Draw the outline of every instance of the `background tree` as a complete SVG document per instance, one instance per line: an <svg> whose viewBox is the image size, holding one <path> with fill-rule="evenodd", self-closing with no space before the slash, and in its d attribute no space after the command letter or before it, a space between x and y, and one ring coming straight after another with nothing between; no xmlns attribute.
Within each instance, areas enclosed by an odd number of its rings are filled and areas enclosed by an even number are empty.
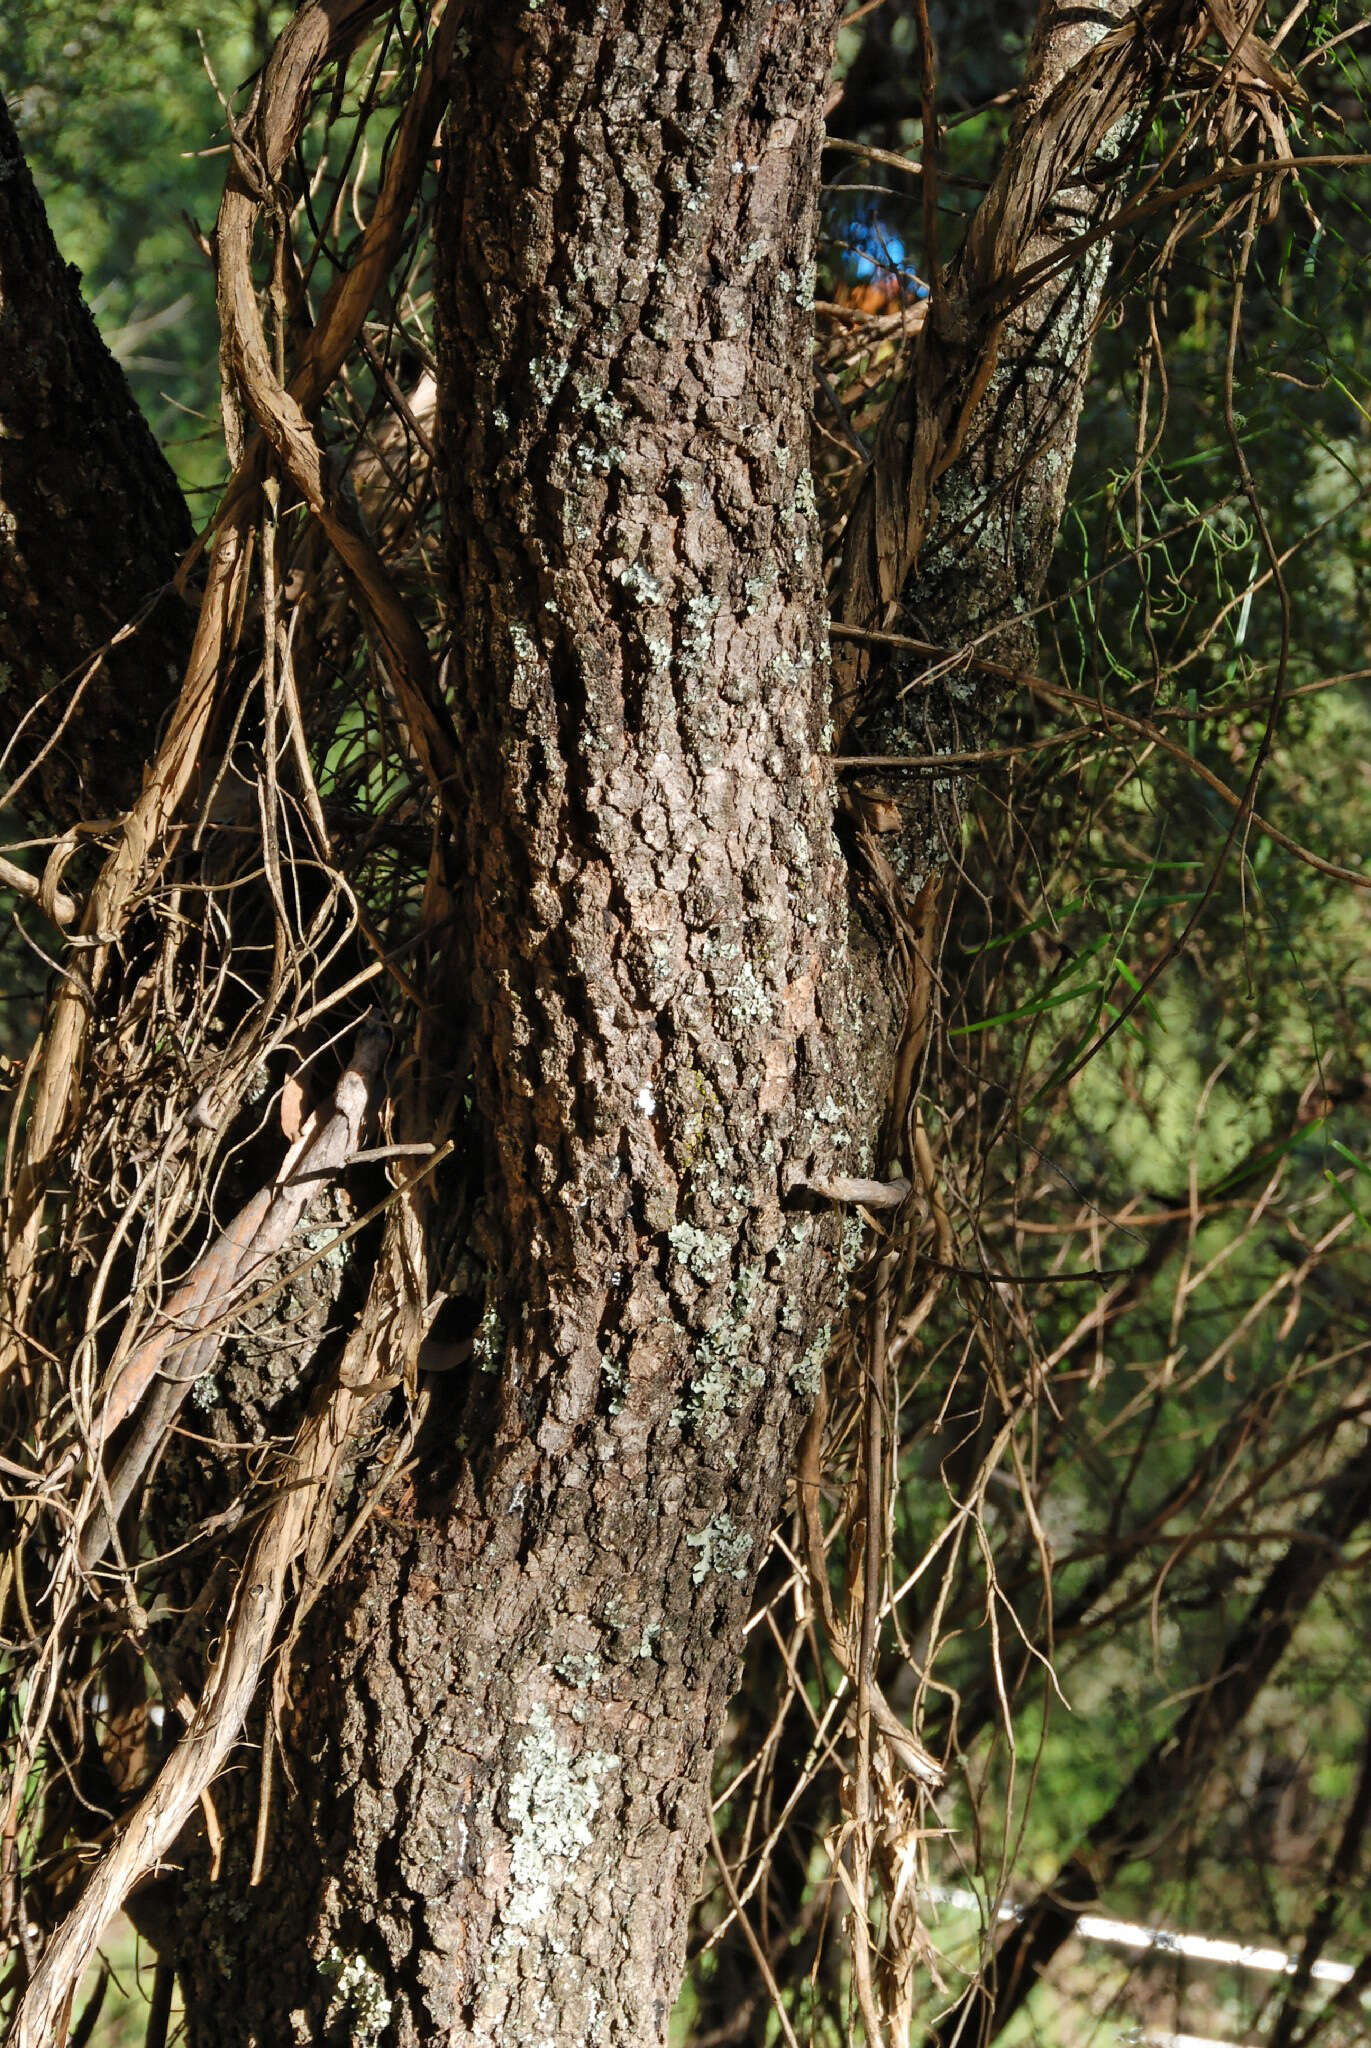
<svg viewBox="0 0 1371 2048"><path fill-rule="evenodd" d="M1203 1811L1298 1625L1315 1633L1363 1514L1364 1420L1341 1254L1359 1233L1356 1026L1330 1063L1308 1039L1347 1006L1356 861L1311 853L1361 715L1327 643L1357 628L1358 456L1346 446L1346 327L1326 318L1327 378L1306 374L1330 211L1310 181L1360 165L1316 127L1360 118L1351 38L1298 10L1277 33L1214 4L1043 10L987 39L918 10L604 14L547 4L510 19L334 2L303 7L224 120L230 166L213 239L227 472L213 521L168 588L181 510L55 256L12 142L0 229L4 343L19 368L0 463L15 552L7 593L17 900L63 951L16 1081L7 1198L5 1650L12 1680L4 1870L15 2038L53 2039L111 1914L124 1902L161 1957L150 2028L165 2035L174 1971L191 2041L663 2039L711 1825L702 1795L745 1643L712 1824L721 1895L705 1895L679 2031L703 2042L802 2028L898 2039L943 2007L917 1880L929 1825L976 1843L988 1894L1083 1844L1092 1898L1142 1856L1168 1867L1167 1813ZM1330 1872L1356 1867L1355 1739L1330 1729L1330 1785L1280 1924L1309 1904L1301 1996L1338 1918ZM942 2034L994 2031L1046 1968L1059 1886L999 1957L982 1941ZM1048 1723L1027 1821L1016 1773L1053 1649L1065 1684L1113 1685L1101 1745ZM71 471L61 520L33 423L89 419L111 453ZM1254 397L1267 392L1332 467L1269 454ZM1095 458L1049 591L1083 402ZM1305 565L1330 534L1347 568L1336 606ZM1271 1002L1298 921L1304 1014ZM843 146L837 184L818 192L824 107ZM1147 1613L1175 1633L1148 1677Z"/></svg>

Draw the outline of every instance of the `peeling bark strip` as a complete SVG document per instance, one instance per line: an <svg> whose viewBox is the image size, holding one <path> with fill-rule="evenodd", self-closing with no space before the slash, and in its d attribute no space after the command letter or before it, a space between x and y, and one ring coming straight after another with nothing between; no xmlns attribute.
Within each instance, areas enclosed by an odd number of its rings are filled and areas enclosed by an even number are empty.
<svg viewBox="0 0 1371 2048"><path fill-rule="evenodd" d="M307 1576L323 1562L311 1549L317 1505L336 1481L337 1468L368 1404L390 1375L403 1372L417 1349L421 1332L408 1285L419 1250L419 1227L411 1196L403 1194L392 1209L369 1295L335 1376L317 1394L283 1464L283 1483L276 1489L247 1555L213 1663L182 1738L150 1788L125 1816L70 1912L49 1942L13 2017L12 2048L48 2048L65 2038L73 1994L112 1918L137 1887L169 1859L184 1838L185 1818L228 1763L272 1651L290 1577L303 1561ZM238 2031L239 2012L210 2009L187 2016L196 2042L254 2042L258 2048L300 2037L285 2032ZM356 2030L347 2039L375 2043L380 2036ZM262 1952L255 1948L251 1961L261 1975Z"/></svg>
<svg viewBox="0 0 1371 2048"><path fill-rule="evenodd" d="M36 733L49 738L67 713L82 664L141 612L170 578L191 538L190 518L174 477L81 298L77 275L60 257L8 114L0 101L0 731L4 744L50 690ZM114 649L86 687L78 720L47 756L27 794L61 830L83 815L118 813L133 799L158 721L172 699L190 641L192 617L178 598L165 596L138 634ZM38 753L31 724L23 759Z"/></svg>
<svg viewBox="0 0 1371 2048"><path fill-rule="evenodd" d="M110 953L150 868L166 857L175 820L196 776L219 700L221 677L239 633L267 444L255 439L242 453L219 510L194 635L179 693L163 736L85 906L82 935L97 942L84 958L90 992L99 992ZM0 1319L0 1385L25 1355L24 1335L47 1184L65 1132L78 1109L92 1013L81 985L66 980L53 1003L33 1084L33 1105L19 1160L5 1249L6 1315ZM348 271L336 279L305 342L294 389L281 395L285 439L292 420L320 398L363 323L370 289L392 260L441 102L438 66L426 66L389 161L380 201ZM261 154L254 197L247 168L234 162L219 213L232 267L235 254L245 261L252 223L266 196L262 176L277 177L289 155L318 69L371 17L379 0L306 0L278 41L255 115ZM245 336L235 317L240 279L226 278L224 315L236 336L240 373ZM276 395L266 384L248 382L248 390L267 410Z"/></svg>
<svg viewBox="0 0 1371 2048"><path fill-rule="evenodd" d="M1064 509L1084 388L1110 264L1109 228L1130 191L1118 160L1199 47L1216 36L1228 55L1232 103L1225 121L1230 148L1242 127L1277 119L1262 45L1236 47L1232 21L1206 0L1097 0L1086 10L1068 0L1041 0L1024 82L1000 164L910 351L908 367L882 418L871 466L848 523L835 610L837 723L849 755L954 755L983 746L1007 690L990 672L997 661L1008 672L1036 666L1035 616ZM951 765L941 789L931 776L902 776L885 760L855 801L897 801L905 828L882 846L911 900L956 849L958 771ZM877 644L891 626L930 646L926 657Z"/></svg>
<svg viewBox="0 0 1371 2048"><path fill-rule="evenodd" d="M1069 455L1107 253L1098 243L1084 262L1062 254L1079 232L1103 231L1122 194L1106 184L1090 195L1079 182L1168 85L1181 61L1210 31L1204 0L1105 0L1088 11L1047 0L1039 12L1029 70L1001 165L915 344L908 372L883 418L870 477L852 514L845 549L841 617L852 627L890 626L941 514L954 533L991 481L999 484L1006 501L1037 494L1018 488L1017 462L1036 447L1029 437L973 464L970 478L952 471L973 436L983 441L995 422L997 366L1001 404L1023 382L1029 406L1047 414L1038 420L1036 442L1063 443ZM1049 550L1060 516L1069 463L1058 466L1035 525ZM845 708L854 708L868 679L862 657L840 649L841 694ZM1027 267L1058 264L1062 275L1042 279L1029 304L1016 310L1017 276ZM1011 557L995 579L1002 588L1022 566ZM938 504L960 492L961 503Z"/></svg>
<svg viewBox="0 0 1371 2048"><path fill-rule="evenodd" d="M105 1444L141 1404L137 1427L119 1453L80 1541L81 1564L88 1570L102 1559L118 1520L149 1463L166 1438L195 1380L212 1369L232 1315L241 1309L293 1235L313 1200L355 1155L392 1035L379 1011L363 1024L350 1059L329 1100L311 1114L272 1182L251 1197L165 1301L150 1329L118 1364L96 1438Z"/></svg>

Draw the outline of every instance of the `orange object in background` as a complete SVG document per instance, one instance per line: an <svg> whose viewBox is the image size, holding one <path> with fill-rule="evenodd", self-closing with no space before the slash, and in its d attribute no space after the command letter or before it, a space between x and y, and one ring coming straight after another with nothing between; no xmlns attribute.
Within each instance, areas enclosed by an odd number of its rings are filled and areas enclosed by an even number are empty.
<svg viewBox="0 0 1371 2048"><path fill-rule="evenodd" d="M844 274L837 287L837 302L871 314L886 313L902 305L916 305L929 299L929 288L906 262L904 241L883 225L874 211L849 223L840 238Z"/></svg>

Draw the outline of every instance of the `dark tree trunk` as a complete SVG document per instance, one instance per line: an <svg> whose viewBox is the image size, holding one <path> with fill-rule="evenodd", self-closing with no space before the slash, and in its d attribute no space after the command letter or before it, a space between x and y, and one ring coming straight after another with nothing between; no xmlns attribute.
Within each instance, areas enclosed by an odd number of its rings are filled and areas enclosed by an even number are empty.
<svg viewBox="0 0 1371 2048"><path fill-rule="evenodd" d="M7 111L0 101L0 730L7 741L22 723L28 735L22 758L32 760L43 740L54 741L27 789L26 808L65 829L74 819L121 812L134 796L158 721L174 697L194 623L189 609L167 586L191 537L190 517L174 477L81 298L78 273L60 257ZM85 666L114 635L153 607L137 636L113 648L72 703Z"/></svg>

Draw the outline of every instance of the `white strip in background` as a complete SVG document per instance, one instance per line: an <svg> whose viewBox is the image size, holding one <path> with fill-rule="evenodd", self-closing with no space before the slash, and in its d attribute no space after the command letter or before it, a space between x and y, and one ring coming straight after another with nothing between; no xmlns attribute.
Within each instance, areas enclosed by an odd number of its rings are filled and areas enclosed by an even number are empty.
<svg viewBox="0 0 1371 2048"><path fill-rule="evenodd" d="M1178 1955L1195 1960L1277 1974L1294 1974L1297 1958L1277 1949L1123 1922L1088 1913L1079 1918L1075 1930L1082 1939L1094 1940L1135 1950ZM934 1886L927 1887L924 1895L938 1903L981 1913L985 1902L969 1889ZM1313 1980L1341 1986L1350 1981L1355 1973L1352 1965L1320 1959L1313 1964ZM1020 1919L1022 1909L1006 1903L997 1910L1001 1922ZM1189 2037L1175 2036L1176 2042L1183 2042Z"/></svg>
<svg viewBox="0 0 1371 2048"><path fill-rule="evenodd" d="M1074 1930L1081 1938L1140 1952L1180 1956L1186 1959L1280 1975L1293 1974L1298 1959L1279 1949L1120 1921L1093 1914L1081 1915ZM969 1889L933 1885L924 1894L934 1902L983 1915L986 1903ZM1240 2044L1217 2041L1209 2038L1180 2033L1142 2036L1149 2048L1240 2048ZM1313 1964L1312 1980L1342 1987L1356 1974L1350 1964L1320 1959ZM996 1910L1000 1922L1020 1919L1023 1909L1005 1903Z"/></svg>

